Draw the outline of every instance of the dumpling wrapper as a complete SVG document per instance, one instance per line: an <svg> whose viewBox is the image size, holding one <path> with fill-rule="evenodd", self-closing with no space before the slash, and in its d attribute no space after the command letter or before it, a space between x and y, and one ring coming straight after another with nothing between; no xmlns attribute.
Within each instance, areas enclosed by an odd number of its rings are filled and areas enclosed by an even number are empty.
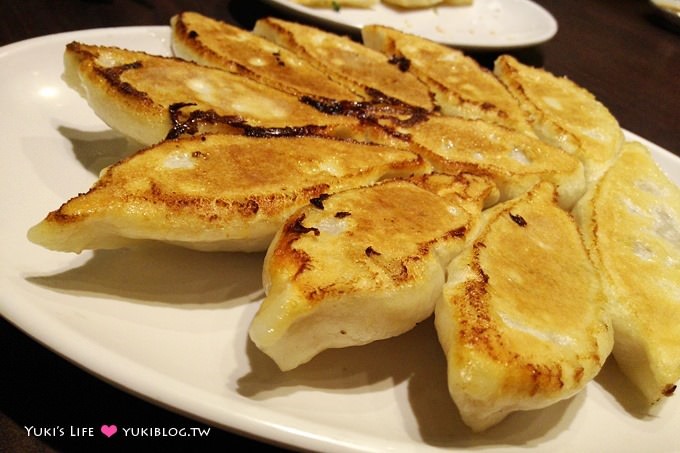
<svg viewBox="0 0 680 453"><path fill-rule="evenodd" d="M648 402L653 403L673 394L680 379L680 189L660 169L644 146L637 142L627 142L619 157L587 195L577 204L574 211L593 259L602 275L610 300L608 307L613 321L615 335L614 356L620 369L640 390Z"/></svg>
<svg viewBox="0 0 680 453"><path fill-rule="evenodd" d="M250 337L259 349L272 358L283 371L290 370L308 361L325 349L361 345L402 334L431 315L445 279L445 266L463 247L467 236L474 227L486 198L497 194L492 183L479 177L438 175L429 187L440 191L448 178L448 187L467 199L468 203L457 203L451 193L440 196L421 187L428 187L427 181L419 180L418 185L404 180L387 181L370 187L350 190L319 198L296 212L277 234L266 255L263 272L266 296L250 327Z"/></svg>
<svg viewBox="0 0 680 453"><path fill-rule="evenodd" d="M131 246L145 240L155 240L204 251L265 251L278 230L292 212L319 195L371 184L385 178L422 174L429 168L420 156L408 151L390 147L315 137L276 137L264 138L230 135L206 135L166 141L141 151L107 168L89 191L66 202L28 232L29 240L52 250L74 252L90 249L112 249Z"/></svg>
<svg viewBox="0 0 680 453"><path fill-rule="evenodd" d="M606 301L598 273L589 258L573 218L556 204L554 185L543 182L525 196L495 206L484 212L479 234L471 240L471 245L451 262L443 294L435 310L435 327L447 360L449 391L465 423L474 431L482 431L498 423L513 411L539 409L573 396L597 375L612 349L613 333L606 311Z"/></svg>

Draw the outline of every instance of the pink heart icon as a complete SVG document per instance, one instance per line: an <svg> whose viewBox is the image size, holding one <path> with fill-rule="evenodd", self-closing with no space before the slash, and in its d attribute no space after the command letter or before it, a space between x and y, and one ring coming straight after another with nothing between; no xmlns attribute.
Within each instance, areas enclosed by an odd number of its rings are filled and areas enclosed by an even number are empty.
<svg viewBox="0 0 680 453"><path fill-rule="evenodd" d="M110 437L114 435L117 431L118 430L116 425L112 424L113 425L102 425L101 428L101 432L106 436L110 438Z"/></svg>

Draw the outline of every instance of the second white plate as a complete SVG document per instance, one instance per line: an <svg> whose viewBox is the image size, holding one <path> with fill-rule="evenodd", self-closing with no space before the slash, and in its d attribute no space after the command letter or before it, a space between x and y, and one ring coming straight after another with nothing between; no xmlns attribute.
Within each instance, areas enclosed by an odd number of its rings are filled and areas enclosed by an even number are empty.
<svg viewBox="0 0 680 453"><path fill-rule="evenodd" d="M530 0L475 0L471 6L446 6L409 10L393 8L381 3L367 9L343 7L336 11L331 8L315 8L303 6L292 0L265 0L270 4L322 22L355 30L369 24L386 25L442 43L464 49L505 49L532 46L549 40L556 34L558 27L556 20L548 11Z"/></svg>

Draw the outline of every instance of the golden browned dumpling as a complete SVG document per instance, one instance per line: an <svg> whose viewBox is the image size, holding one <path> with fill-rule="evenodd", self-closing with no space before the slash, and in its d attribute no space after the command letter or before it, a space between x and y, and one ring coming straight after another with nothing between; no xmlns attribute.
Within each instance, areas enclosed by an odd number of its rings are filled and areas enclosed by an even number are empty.
<svg viewBox="0 0 680 453"><path fill-rule="evenodd" d="M421 180L416 184L401 180L388 181L369 187L350 190L319 198L293 214L276 236L267 253L263 273L266 296L250 327L250 337L259 349L271 357L283 371L290 370L308 361L325 349L360 345L404 333L432 314L435 302L440 298L447 263L464 246L467 236L474 228L485 199L493 194L493 183L470 175L458 180L454 176L437 175L433 181ZM454 195L441 192L444 185L459 189L459 197L468 201L459 204ZM434 188L434 193L422 187Z"/></svg>
<svg viewBox="0 0 680 453"><path fill-rule="evenodd" d="M383 53L389 58L390 62L402 70L413 74L426 84L435 97L435 101L442 114L470 119L479 119L523 132L535 137L532 128L521 109L518 102L492 73L461 51L445 45L383 25L367 25L362 28L362 37L365 45Z"/></svg>
<svg viewBox="0 0 680 453"><path fill-rule="evenodd" d="M205 65L221 68L237 74L241 74L297 96L303 95L336 99L360 100L362 98L343 86L331 80L328 76L313 65L284 48L268 40L243 29L194 12L182 12L171 19L173 52L176 56Z"/></svg>
<svg viewBox="0 0 680 453"><path fill-rule="evenodd" d="M406 134L410 136L411 142L421 147L420 151L433 165L437 171L450 173L465 172L491 177L500 190L500 199L505 200L519 196L529 190L539 181L548 181L557 185L558 201L562 207L569 208L581 197L585 190L585 181L583 167L579 160L560 149L549 145L537 139L503 127L477 120L476 121L453 117L434 117L402 130Z"/></svg>
<svg viewBox="0 0 680 453"><path fill-rule="evenodd" d="M317 28L275 18L265 18L257 21L253 32L277 44L286 48L300 57L315 65L335 80L362 96L366 96L377 101L384 101L389 104L394 100L430 111L435 109L428 88L413 75L402 71L397 67L389 63L386 56L346 37L321 30Z"/></svg>
<svg viewBox="0 0 680 453"><path fill-rule="evenodd" d="M277 230L294 210L323 194L371 184L383 178L422 174L428 168L420 156L411 152L388 147L314 137L287 137L263 138L229 135L206 135L167 141L139 152L106 169L93 187L89 191L70 200L29 231L29 240L51 249L62 251L79 252L85 249L106 249L132 245L140 240L157 240L200 250L247 251L265 250Z"/></svg>
<svg viewBox="0 0 680 453"><path fill-rule="evenodd" d="M622 153L602 178L576 206L574 213L579 222L588 247L601 274L610 297L609 310L613 320L615 336L614 355L620 368L652 403L673 394L680 376L680 190L659 168L644 145L636 142L625 143Z"/></svg>
<svg viewBox="0 0 680 453"><path fill-rule="evenodd" d="M448 387L465 423L475 431L482 431L499 422L513 411L539 409L569 397L580 391L600 370L612 348L613 334L605 309L605 297L598 274L590 260L573 219L555 203L554 186L543 182L525 196L495 206L484 212L479 234L474 237L469 247L450 263L442 298L435 308L435 326L448 363Z"/></svg>
<svg viewBox="0 0 680 453"><path fill-rule="evenodd" d="M248 127L282 128L305 127L311 125L356 125L356 120L344 115L328 115L300 101L297 97L240 75L174 58L163 57L112 47L89 45L75 42L68 45L65 52L65 80L86 99L96 114L112 128L140 143L147 145L154 144L168 137L169 132L174 136L199 131L239 131Z"/></svg>
<svg viewBox="0 0 680 453"><path fill-rule="evenodd" d="M598 101L592 93L565 77L559 77L545 70L522 64L510 55L502 55L496 60L494 73L517 99L538 136L547 142L561 148L579 158L584 164L587 182L591 184L599 177L620 151L624 139L622 131L616 119L603 104Z"/></svg>

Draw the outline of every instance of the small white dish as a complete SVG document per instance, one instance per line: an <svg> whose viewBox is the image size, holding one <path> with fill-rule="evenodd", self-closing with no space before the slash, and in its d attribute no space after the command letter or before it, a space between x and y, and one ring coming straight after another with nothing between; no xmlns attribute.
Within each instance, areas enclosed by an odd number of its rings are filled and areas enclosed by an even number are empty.
<svg viewBox="0 0 680 453"><path fill-rule="evenodd" d="M270 4L325 23L347 28L355 31L368 24L386 25L442 43L462 49L477 50L506 49L533 46L549 40L556 34L558 27L556 20L546 9L529 0L475 0L471 6L441 6L410 10L395 8L379 3L368 9L343 7L337 12L331 8L316 8L303 6L292 0L265 0Z"/></svg>

